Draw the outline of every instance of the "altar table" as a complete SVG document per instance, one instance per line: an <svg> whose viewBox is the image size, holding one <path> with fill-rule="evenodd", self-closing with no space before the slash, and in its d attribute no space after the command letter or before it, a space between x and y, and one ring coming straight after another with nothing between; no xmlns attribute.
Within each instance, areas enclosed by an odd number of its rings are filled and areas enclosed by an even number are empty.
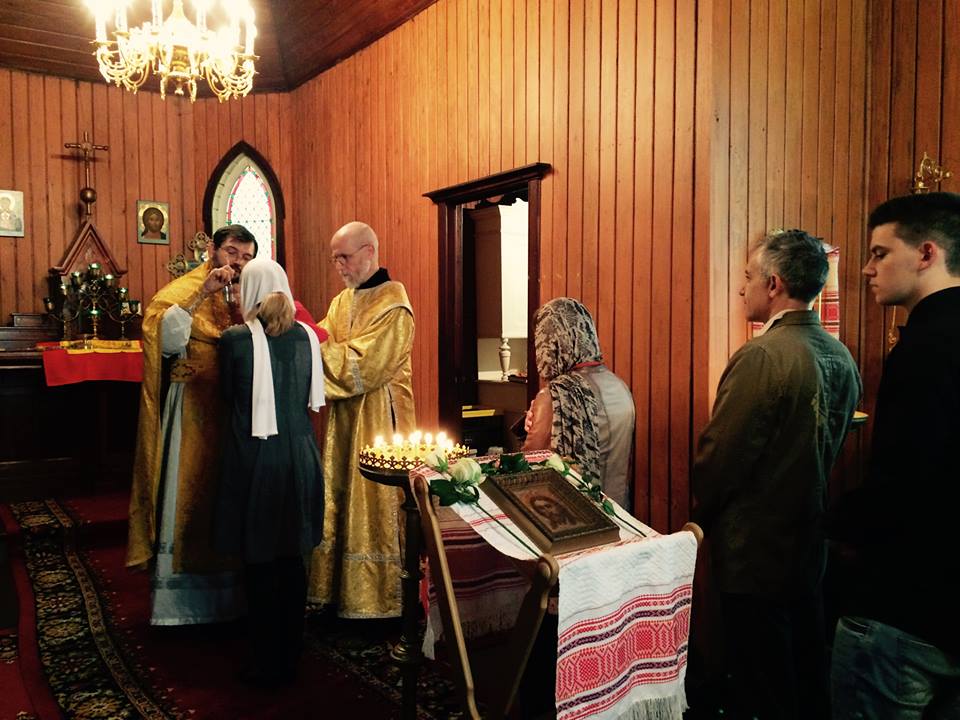
<svg viewBox="0 0 960 720"><path fill-rule="evenodd" d="M619 542L558 556L559 576L556 703L558 720L622 717L626 712L637 718L680 718L686 707L684 688L697 540L690 531L661 536L616 505L622 535ZM510 534L523 538L530 547L537 547L481 492L481 504L495 519L471 505L460 503L436 510L464 636L469 638L512 627L529 584L516 563L536 563L537 556ZM433 644L441 631L435 591L430 587L424 653L433 657ZM414 472L428 481L437 474L425 467ZM543 461L550 453L528 453L529 462ZM628 525L638 528L646 537L636 534Z"/></svg>
<svg viewBox="0 0 960 720"><path fill-rule="evenodd" d="M119 381L142 382L143 366L142 348L139 340L92 340L87 343L90 347L78 347L75 342L38 343L37 347L42 350L42 358L46 382L49 387L89 381Z"/></svg>

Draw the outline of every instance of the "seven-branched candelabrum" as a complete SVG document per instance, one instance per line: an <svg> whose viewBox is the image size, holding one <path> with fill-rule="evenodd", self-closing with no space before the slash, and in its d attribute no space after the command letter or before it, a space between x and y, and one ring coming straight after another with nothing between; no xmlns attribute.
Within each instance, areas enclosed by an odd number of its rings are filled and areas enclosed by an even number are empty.
<svg viewBox="0 0 960 720"><path fill-rule="evenodd" d="M44 307L48 314L63 326L63 339L69 339L70 329L74 322L78 323L77 331L82 333L85 322L89 322L94 340L98 337L100 323L106 316L120 325L120 339L126 339L125 326L139 317L141 310L140 301L129 299L127 287L118 287L117 278L110 274L103 274L99 263L90 263L85 272L75 271L61 280L58 290L54 297L43 297Z"/></svg>

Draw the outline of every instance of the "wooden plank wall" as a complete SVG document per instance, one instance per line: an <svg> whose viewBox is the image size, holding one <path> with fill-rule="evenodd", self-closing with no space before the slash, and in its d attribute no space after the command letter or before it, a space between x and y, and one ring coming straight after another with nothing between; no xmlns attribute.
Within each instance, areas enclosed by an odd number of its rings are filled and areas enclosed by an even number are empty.
<svg viewBox="0 0 960 720"><path fill-rule="evenodd" d="M713 195L711 201L709 384L711 398L728 357L750 336L739 294L749 246L771 228L800 227L841 248L841 338L863 368L866 359L861 326L865 294L860 272L865 253L868 68L868 4L860 0L713 0L714 115L716 119L711 149ZM858 482L861 444L867 433L860 432L849 439L835 485L844 486Z"/></svg>
<svg viewBox="0 0 960 720"><path fill-rule="evenodd" d="M291 149L289 95L267 94L254 96L249 102L221 104L212 99L192 104L174 97L162 102L157 93L141 92L135 95L104 83L93 83L0 69L0 188L23 191L25 208L24 238L0 237L0 323L7 324L11 312L41 312L47 270L58 262L81 222L82 206L77 198L85 176L77 154L62 147L65 142L79 141L86 130L96 144L108 145L109 152L97 151L90 175L98 196L93 220L119 263L129 270L124 279L134 297L148 300L170 277L165 265L202 226L201 204L208 177L225 152L242 138L259 149L276 169L286 194L288 209L292 207ZM137 199L169 202L171 215L168 246L137 243Z"/></svg>
<svg viewBox="0 0 960 720"><path fill-rule="evenodd" d="M437 211L424 192L542 160L555 168L543 183L541 267L542 300L565 294L581 298L595 315L608 364L632 387L638 409L636 489L638 514L660 528L675 527L688 517L693 358L693 308L706 306L706 284L693 296L695 123L696 5L695 0L594 2L580 0L441 0L384 38L294 92L295 134L304 149L295 155L299 210L294 253L301 268L328 268L319 275L301 273L301 291L309 307L324 306L342 285L325 262L327 240L341 223L356 218L369 222L382 238L382 258L394 277L405 281L418 318L414 364L419 423L429 429L437 419L437 281Z"/></svg>
<svg viewBox="0 0 960 720"><path fill-rule="evenodd" d="M132 297L148 300L168 278L164 267L187 228L193 228L193 206L185 204L184 189L192 184L192 168L184 165L182 147L190 136L191 126L183 120L179 104L162 102L157 94L141 93L136 96L103 83L91 83L0 69L0 187L23 191L25 208L25 237L0 239L0 322L7 323L11 312L42 312L42 297L48 293L45 280L48 268L59 262L81 221L83 207L77 197L84 180L83 165L75 151L66 150L63 143L80 141L85 130L96 144L109 145L109 152L96 151L90 179L98 194L93 219L118 262L129 271L122 281L130 287ZM137 199L165 201L170 204L170 246L138 244L136 206Z"/></svg>

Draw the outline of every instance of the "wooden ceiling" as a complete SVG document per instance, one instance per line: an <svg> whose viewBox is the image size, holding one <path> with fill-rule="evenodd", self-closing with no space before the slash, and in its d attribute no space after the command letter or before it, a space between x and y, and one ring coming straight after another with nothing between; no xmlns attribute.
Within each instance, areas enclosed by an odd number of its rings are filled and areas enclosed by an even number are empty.
<svg viewBox="0 0 960 720"><path fill-rule="evenodd" d="M258 30L255 51L259 57L253 92L287 91L294 88L378 39L437 0L253 0ZM84 0L0 0L0 66L82 80L104 82L93 55L94 19ZM149 0L131 0L128 20L131 26L138 25L149 17ZM158 91L157 81L151 77L141 88L145 91ZM210 26L217 27L216 4L210 14ZM184 4L188 18L193 16L193 4L188 0ZM172 2L163 0L164 12L169 13ZM200 95L209 93L202 82Z"/></svg>

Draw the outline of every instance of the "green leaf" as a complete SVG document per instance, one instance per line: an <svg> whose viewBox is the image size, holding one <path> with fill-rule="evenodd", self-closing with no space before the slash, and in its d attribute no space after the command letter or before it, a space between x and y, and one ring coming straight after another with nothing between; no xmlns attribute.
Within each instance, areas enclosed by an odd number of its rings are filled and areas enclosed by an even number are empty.
<svg viewBox="0 0 960 720"><path fill-rule="evenodd" d="M449 506L459 501L459 494L454 483L446 479L434 479L430 481L430 488L431 494L436 495L439 499L441 506Z"/></svg>
<svg viewBox="0 0 960 720"><path fill-rule="evenodd" d="M604 498L602 502L602 508L607 514L612 516L615 515L615 509L612 503L608 498Z"/></svg>
<svg viewBox="0 0 960 720"><path fill-rule="evenodd" d="M529 471L531 467L522 452L514 454L504 454L500 456L499 473L515 473Z"/></svg>

